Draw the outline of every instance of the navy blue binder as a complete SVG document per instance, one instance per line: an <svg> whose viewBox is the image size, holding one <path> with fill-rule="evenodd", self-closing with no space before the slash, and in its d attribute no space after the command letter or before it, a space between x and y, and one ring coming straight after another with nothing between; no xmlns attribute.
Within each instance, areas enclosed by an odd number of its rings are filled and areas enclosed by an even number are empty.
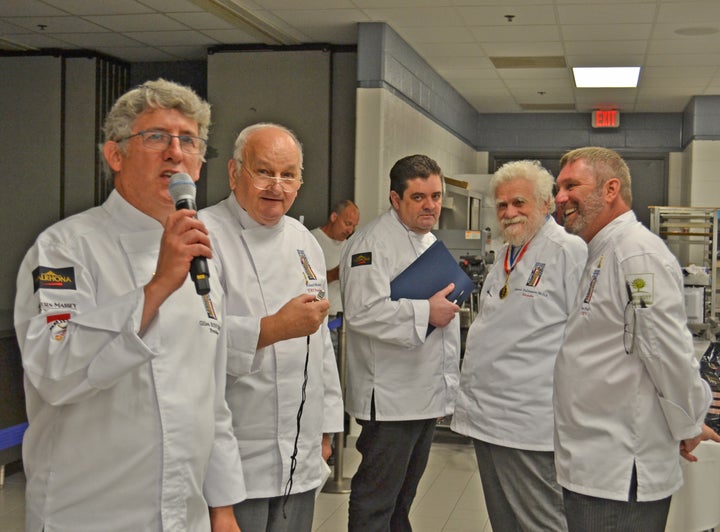
<svg viewBox="0 0 720 532"><path fill-rule="evenodd" d="M455 284L454 289L446 298L460 305L468 299L475 287L474 282L463 270L442 241L437 240L419 256L410 265L390 282L391 300L408 299L428 299L451 282ZM429 325L427 335L435 328Z"/></svg>

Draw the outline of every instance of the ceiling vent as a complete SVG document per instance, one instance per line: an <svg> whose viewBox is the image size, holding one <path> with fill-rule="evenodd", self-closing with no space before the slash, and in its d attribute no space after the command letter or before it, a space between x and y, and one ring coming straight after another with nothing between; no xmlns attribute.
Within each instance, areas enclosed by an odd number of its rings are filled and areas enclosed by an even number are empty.
<svg viewBox="0 0 720 532"><path fill-rule="evenodd" d="M499 69L513 69L562 68L567 67L564 56L537 56L533 57L529 56L527 57L491 57L489 58L495 67Z"/></svg>

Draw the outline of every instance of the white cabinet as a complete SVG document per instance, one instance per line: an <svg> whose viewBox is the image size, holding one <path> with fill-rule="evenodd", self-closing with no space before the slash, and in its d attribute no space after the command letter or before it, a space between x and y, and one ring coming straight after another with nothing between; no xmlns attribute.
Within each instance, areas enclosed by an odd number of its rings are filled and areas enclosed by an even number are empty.
<svg viewBox="0 0 720 532"><path fill-rule="evenodd" d="M703 275L686 277L686 286L694 288L694 292L688 290L686 297L701 291L703 298L704 322L709 318L717 319L720 306L717 281L718 275L718 208L702 207L666 207L650 206L651 230L664 239L683 267L694 265L707 270L707 278L703 279Z"/></svg>

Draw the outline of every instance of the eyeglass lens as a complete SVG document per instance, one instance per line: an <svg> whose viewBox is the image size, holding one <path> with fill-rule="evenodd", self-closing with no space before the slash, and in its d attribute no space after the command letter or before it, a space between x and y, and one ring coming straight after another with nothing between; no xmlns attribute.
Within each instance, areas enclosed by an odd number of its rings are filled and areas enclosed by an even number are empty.
<svg viewBox="0 0 720 532"><path fill-rule="evenodd" d="M202 138L187 135L173 135L165 132L157 131L145 131L139 133L142 139L143 145L154 150L166 150L170 145L173 138L177 138L179 142L182 151L189 154L197 154L201 152L205 142Z"/></svg>
<svg viewBox="0 0 720 532"><path fill-rule="evenodd" d="M260 190L267 190L277 183L284 192L292 192L298 190L303 182L301 178L285 178L258 174L246 169L247 172L250 176L254 187ZM243 167L245 169L244 164Z"/></svg>

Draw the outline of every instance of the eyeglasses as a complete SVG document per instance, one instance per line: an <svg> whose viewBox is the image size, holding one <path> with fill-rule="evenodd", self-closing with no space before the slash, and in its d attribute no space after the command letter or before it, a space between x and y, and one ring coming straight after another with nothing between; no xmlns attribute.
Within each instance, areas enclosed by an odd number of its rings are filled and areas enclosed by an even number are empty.
<svg viewBox="0 0 720 532"><path fill-rule="evenodd" d="M144 146L150 149L160 151L167 149L170 145L173 138L178 138L181 150L185 153L194 155L202 153L205 148L207 143L205 139L189 135L174 135L161 131L148 130L139 132L121 139L118 141L128 140L137 136L141 137L142 142Z"/></svg>
<svg viewBox="0 0 720 532"><path fill-rule="evenodd" d="M254 187L260 190L267 190L277 183L284 192L294 192L298 190L303 183L302 177L277 177L272 175L268 175L264 170L258 173L249 171L241 161L237 161L248 174Z"/></svg>
<svg viewBox="0 0 720 532"><path fill-rule="evenodd" d="M632 354L634 350L635 344L636 314L636 306L633 302L633 297L631 288L629 283L626 283L626 287L628 296L628 301L625 307L624 314L624 328L623 341L626 354ZM639 302L641 308L646 308L646 302L640 297Z"/></svg>
<svg viewBox="0 0 720 532"><path fill-rule="evenodd" d="M635 337L635 330L636 320L635 307L631 298L625 306L624 317L624 328L623 341L626 354L632 354L634 349Z"/></svg>

